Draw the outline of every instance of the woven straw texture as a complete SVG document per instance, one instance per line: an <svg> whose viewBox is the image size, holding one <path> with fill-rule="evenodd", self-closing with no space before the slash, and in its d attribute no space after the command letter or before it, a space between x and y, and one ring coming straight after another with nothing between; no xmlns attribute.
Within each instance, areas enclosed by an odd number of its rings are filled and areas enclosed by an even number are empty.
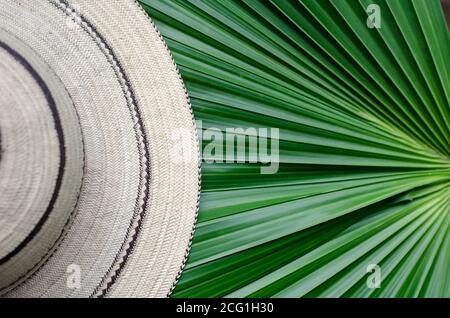
<svg viewBox="0 0 450 318"><path fill-rule="evenodd" d="M43 242L37 241L41 233L28 243L29 251L40 251L31 255L22 249L8 261L0 265L0 290L5 297L164 297L171 292L187 256L198 207L199 183L200 179L197 137L189 100L175 64L160 35L142 9L132 0L116 0L109 2L108 10L98 1L18 1L0 0L0 41L13 48L39 75L48 86L60 114L64 141L73 145L64 150L67 160L58 197L67 197L64 205L54 205L49 218L42 229L46 230ZM44 204L55 187L55 177L44 173L45 168L55 175L60 163L57 159L58 150L38 141L35 148L50 157L47 161L35 155L39 173L46 182L41 183L39 198ZM29 97L31 110L24 115L32 119L37 107L47 107L41 91L36 87ZM20 64L15 66L25 78L12 93L17 102L21 87L33 87L33 81ZM24 218L14 226L28 232L37 224L34 218ZM37 209L36 219L43 207L34 206L35 198L24 193L26 205ZM79 269L80 285L73 287L70 283L73 268ZM47 127L43 132L51 142L57 139L53 130ZM0 203L1 220L9 208L1 196ZM39 111L45 123L52 122L44 111ZM11 148L4 148L5 154L17 155ZM11 105L2 99L0 107ZM10 242L7 248L12 249L16 243ZM0 183L1 188L12 186ZM75 204L69 199L76 196ZM7 269L11 275L3 275Z"/></svg>

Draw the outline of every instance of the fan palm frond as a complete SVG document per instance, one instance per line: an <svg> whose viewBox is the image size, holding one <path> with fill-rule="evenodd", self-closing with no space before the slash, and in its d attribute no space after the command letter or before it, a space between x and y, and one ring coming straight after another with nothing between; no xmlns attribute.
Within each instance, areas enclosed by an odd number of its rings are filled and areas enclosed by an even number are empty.
<svg viewBox="0 0 450 318"><path fill-rule="evenodd" d="M280 168L275 175L261 175L259 164L217 163L203 165L203 193L198 223L189 260L173 296L178 297L298 297L302 296L347 297L450 297L450 39L442 9L438 0L225 0L221 1L181 0L142 0L142 5L154 20L174 55L191 97L196 118L202 121L203 129L237 127L279 127ZM380 14L380 28L369 24L368 7L377 4ZM378 288L369 287L367 280L375 266L381 271L381 282Z"/></svg>

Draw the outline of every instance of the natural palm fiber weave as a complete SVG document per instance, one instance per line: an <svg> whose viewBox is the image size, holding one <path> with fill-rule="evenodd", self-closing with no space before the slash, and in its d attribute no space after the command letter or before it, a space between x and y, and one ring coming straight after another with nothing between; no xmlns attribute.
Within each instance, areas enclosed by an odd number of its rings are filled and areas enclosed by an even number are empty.
<svg viewBox="0 0 450 318"><path fill-rule="evenodd" d="M85 297L110 296L165 297L170 293L187 256L198 207L199 185L199 166L197 136L188 97L178 71L162 38L147 16L135 2L130 0L113 0L106 9L101 1L80 0L76 1L49 0L32 1L0 0L0 135L2 154L0 162L0 292L5 297ZM79 286L71 284L73 267L79 269Z"/></svg>

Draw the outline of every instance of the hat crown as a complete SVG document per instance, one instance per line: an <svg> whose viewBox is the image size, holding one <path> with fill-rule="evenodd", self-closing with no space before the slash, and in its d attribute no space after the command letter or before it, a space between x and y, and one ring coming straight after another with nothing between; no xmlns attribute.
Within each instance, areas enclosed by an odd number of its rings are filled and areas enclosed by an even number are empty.
<svg viewBox="0 0 450 318"><path fill-rule="evenodd" d="M6 34L2 34L0 46L0 132L0 289L8 288L18 280L31 274L49 255L69 223L71 214L74 213L83 172L83 151L81 133L76 114L69 97L55 76L37 55L17 40L13 41Z"/></svg>

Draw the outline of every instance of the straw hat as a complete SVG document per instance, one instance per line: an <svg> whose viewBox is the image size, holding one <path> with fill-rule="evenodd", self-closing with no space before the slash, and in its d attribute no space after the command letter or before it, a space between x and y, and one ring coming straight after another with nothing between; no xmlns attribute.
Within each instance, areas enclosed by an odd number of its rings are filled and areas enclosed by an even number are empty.
<svg viewBox="0 0 450 318"><path fill-rule="evenodd" d="M93 1L40 0L36 1L0 0L0 295L9 297L165 297L170 293L180 274L188 253L198 207L199 187L199 166L197 136L188 97L174 62L158 31L137 3L131 0Z"/></svg>

